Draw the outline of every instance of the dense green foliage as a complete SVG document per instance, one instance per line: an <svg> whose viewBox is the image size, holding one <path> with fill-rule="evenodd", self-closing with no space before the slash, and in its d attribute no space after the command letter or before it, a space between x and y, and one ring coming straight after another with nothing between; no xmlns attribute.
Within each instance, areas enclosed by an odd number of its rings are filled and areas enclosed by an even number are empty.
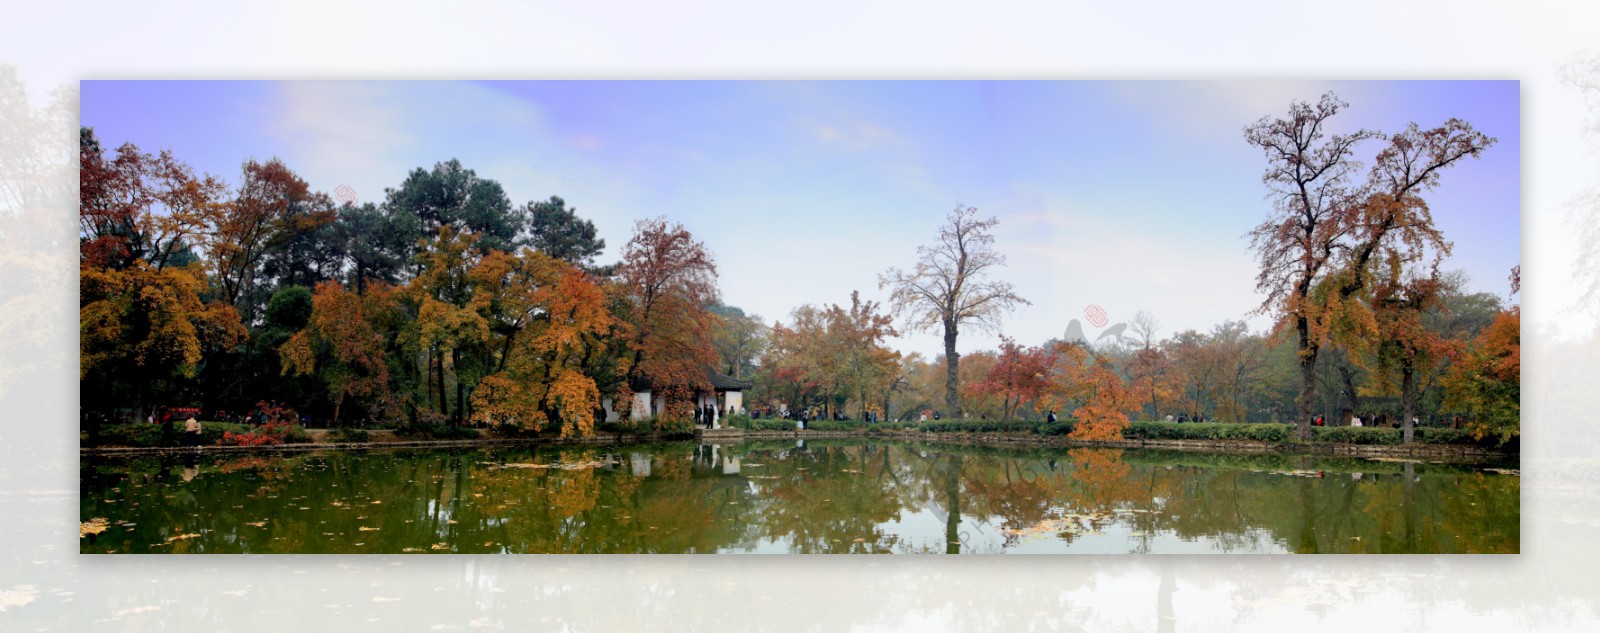
<svg viewBox="0 0 1600 634"><path fill-rule="evenodd" d="M660 434L668 438L692 437L694 432L694 421L686 419L671 419L650 417L637 420L625 419L617 421L610 421L602 422L597 425L597 430L602 433L617 434Z"/></svg>
<svg viewBox="0 0 1600 634"><path fill-rule="evenodd" d="M1283 442L1292 439L1294 426L1289 424L1211 423L1173 423L1146 421L1133 423L1125 432L1126 438L1139 439L1209 440L1249 440L1271 442Z"/></svg>
<svg viewBox="0 0 1600 634"><path fill-rule="evenodd" d="M1173 423L1146 421L1134 423L1125 431L1125 437L1132 439L1209 440L1247 440L1267 442L1287 442L1293 439L1294 426L1289 424L1209 423ZM1313 442L1368 445L1399 445L1402 439L1400 429L1385 427L1316 427L1312 438ZM1475 439L1470 431L1449 428L1419 427L1416 431L1416 442L1423 444L1450 445L1472 445L1490 447L1503 447L1496 439Z"/></svg>

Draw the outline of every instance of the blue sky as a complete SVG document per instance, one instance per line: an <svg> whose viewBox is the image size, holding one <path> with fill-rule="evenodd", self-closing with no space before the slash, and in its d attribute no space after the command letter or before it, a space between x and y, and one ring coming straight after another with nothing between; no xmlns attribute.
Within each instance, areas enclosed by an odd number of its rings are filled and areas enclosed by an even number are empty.
<svg viewBox="0 0 1600 634"><path fill-rule="evenodd" d="M718 258L724 301L774 321L803 303L848 303L851 290L882 301L876 275L891 266L908 267L958 201L999 218L995 246L1010 259L1001 273L1032 303L1006 318L1004 332L1028 344L1058 336L1090 303L1104 307L1113 323L1149 309L1167 334L1245 317L1261 300L1254 290L1255 263L1244 236L1271 209L1260 180L1264 158L1243 141L1242 128L1264 115L1282 115L1292 99L1313 100L1331 89L1352 105L1333 120L1333 129L1398 131L1412 120L1429 127L1459 116L1500 141L1481 159L1455 166L1428 198L1436 220L1456 249L1445 268L1466 270L1478 290L1506 293L1505 273L1520 259L1520 93L1515 81L1320 82L1312 81L1143 82L232 82L85 81L81 87L81 118L109 147L130 141L147 150L168 149L198 169L235 182L243 160L278 156L322 192L349 184L363 201L377 201L411 169L454 158L502 184L516 203L558 195L597 225L613 260L639 218L662 215L686 225ZM894 345L931 356L941 349L938 333L902 336ZM969 331L960 339L963 352L993 347L995 336ZM1380 148L1375 141L1359 151L1365 161Z"/></svg>

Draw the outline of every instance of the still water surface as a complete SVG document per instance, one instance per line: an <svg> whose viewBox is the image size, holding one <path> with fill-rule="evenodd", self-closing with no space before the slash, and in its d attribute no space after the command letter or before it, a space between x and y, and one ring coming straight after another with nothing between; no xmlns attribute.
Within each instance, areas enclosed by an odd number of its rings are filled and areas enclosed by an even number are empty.
<svg viewBox="0 0 1600 634"><path fill-rule="evenodd" d="M104 530L80 539L84 553L1367 553L1515 553L1519 551L1520 484L1513 465L1449 465L1300 456L1247 456L1140 450L1043 448L1015 449L858 440L788 440L716 444L678 443L601 447L508 447L119 458L86 456L81 461L81 516L85 522L104 517Z"/></svg>

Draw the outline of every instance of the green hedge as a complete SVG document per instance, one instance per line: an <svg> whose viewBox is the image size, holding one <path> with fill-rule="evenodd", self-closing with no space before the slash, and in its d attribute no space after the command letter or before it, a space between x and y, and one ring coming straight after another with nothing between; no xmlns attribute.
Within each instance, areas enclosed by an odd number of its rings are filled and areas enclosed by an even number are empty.
<svg viewBox="0 0 1600 634"><path fill-rule="evenodd" d="M1283 442L1291 440L1294 434L1294 425L1286 424L1210 423L1177 423L1147 421L1132 423L1124 432L1124 438L1137 439L1207 440L1248 440L1270 442Z"/></svg>
<svg viewBox="0 0 1600 634"><path fill-rule="evenodd" d="M734 415L729 417L730 426L741 429L756 431L792 431L798 428L794 420L766 418L762 419L756 419L743 415Z"/></svg>
<svg viewBox="0 0 1600 634"><path fill-rule="evenodd" d="M600 433L621 434L642 434L659 433L669 437L684 437L693 435L695 426L693 420L677 420L659 421L655 416L638 420L627 419L616 421L601 422L596 428Z"/></svg>
<svg viewBox="0 0 1600 634"><path fill-rule="evenodd" d="M1402 440L1401 430L1392 428L1378 427L1313 427L1312 441L1321 442L1369 445L1400 445Z"/></svg>
<svg viewBox="0 0 1600 634"><path fill-rule="evenodd" d="M1147 421L1133 423L1124 432L1124 437L1132 439L1216 440L1251 440L1267 442L1289 442L1294 440L1295 425L1267 423L1176 423ZM1312 440L1316 442L1369 445L1402 445L1402 433L1400 429L1385 427L1314 427ZM1417 427L1414 434L1414 442L1421 444L1450 445L1471 445L1495 447L1501 446L1492 439L1474 440L1468 431L1448 428Z"/></svg>
<svg viewBox="0 0 1600 634"><path fill-rule="evenodd" d="M971 420L926 421L917 425L919 431L933 433L1028 433L1044 435L1062 435L1070 432L1072 428L1072 420L1058 420L1054 425L1041 421L1011 420Z"/></svg>

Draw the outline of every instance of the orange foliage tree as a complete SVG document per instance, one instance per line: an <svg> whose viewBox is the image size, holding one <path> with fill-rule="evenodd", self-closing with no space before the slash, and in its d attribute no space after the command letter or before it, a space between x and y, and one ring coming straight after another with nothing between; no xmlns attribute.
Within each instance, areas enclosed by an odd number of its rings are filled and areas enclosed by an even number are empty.
<svg viewBox="0 0 1600 634"><path fill-rule="evenodd" d="M329 281L318 284L312 299L313 308L308 325L284 343L279 350L283 374L309 375L321 367L320 373L334 403L333 420L339 422L342 406L347 398L358 398L380 403L387 401L389 374L385 356L386 338L378 326L386 314L394 309L391 289L381 283L368 284L364 294L358 295L346 289L339 282Z"/></svg>
<svg viewBox="0 0 1600 634"><path fill-rule="evenodd" d="M608 310L604 292L587 273L566 262L527 248L518 256L491 250L470 274L476 288L471 305L487 318L499 337L490 373L479 382L471 397L476 417L489 423L539 431L554 423L563 437L592 435L601 397L595 380L584 372L584 361L604 348L606 338L618 332L619 325Z"/></svg>
<svg viewBox="0 0 1600 634"><path fill-rule="evenodd" d="M665 399L667 411L659 413L664 420L689 419L693 406L690 399L696 391L711 389L705 371L717 363L718 355L711 335L718 318L707 308L718 299L716 285L717 268L708 250L681 225L658 218L637 221L633 238L625 245L615 288L624 306L625 321L631 326L631 358L626 375L631 385L648 385Z"/></svg>
<svg viewBox="0 0 1600 634"><path fill-rule="evenodd" d="M1054 391L1045 400L1052 406L1056 400L1078 403L1072 415L1078 420L1069 437L1085 440L1119 440L1130 421L1129 413L1138 410L1141 405L1138 395L1141 386L1125 384L1108 359L1095 355L1080 344L1068 342L1057 342L1052 351L1057 356Z"/></svg>
<svg viewBox="0 0 1600 634"><path fill-rule="evenodd" d="M1468 412L1472 415L1468 425L1475 437L1496 436L1503 442L1520 433L1520 307L1514 306L1498 315L1479 335L1442 380L1445 391L1444 409Z"/></svg>

